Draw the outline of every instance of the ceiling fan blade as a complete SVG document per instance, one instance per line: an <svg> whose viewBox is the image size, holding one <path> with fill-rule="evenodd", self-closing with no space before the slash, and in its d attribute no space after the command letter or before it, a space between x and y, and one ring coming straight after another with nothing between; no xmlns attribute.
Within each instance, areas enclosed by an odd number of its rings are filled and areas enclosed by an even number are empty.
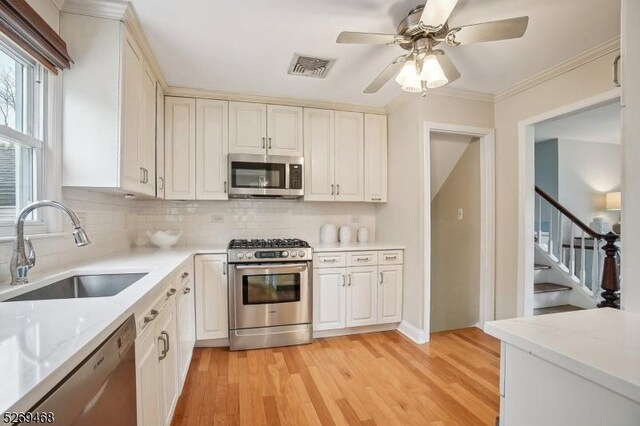
<svg viewBox="0 0 640 426"><path fill-rule="evenodd" d="M394 44L398 41L403 39L402 36L391 34L374 33L352 32L345 31L340 33L336 41L337 43L360 44Z"/></svg>
<svg viewBox="0 0 640 426"><path fill-rule="evenodd" d="M406 56L401 56L397 58L380 73L376 78L362 93L369 94L375 93L382 87L398 72L399 72L406 60Z"/></svg>
<svg viewBox="0 0 640 426"><path fill-rule="evenodd" d="M442 54L437 55L436 57L448 81L447 85L448 84L456 80L461 77L461 74L457 68L450 59L448 55L442 51Z"/></svg>
<svg viewBox="0 0 640 426"><path fill-rule="evenodd" d="M453 10L458 2L458 0L428 0L423 10L420 20L428 29L431 28L435 31L440 27L446 23Z"/></svg>
<svg viewBox="0 0 640 426"><path fill-rule="evenodd" d="M473 43L502 40L522 37L526 31L528 24L529 16L521 17L469 25L460 27L460 29L453 29L447 36L446 42L451 45L465 45Z"/></svg>

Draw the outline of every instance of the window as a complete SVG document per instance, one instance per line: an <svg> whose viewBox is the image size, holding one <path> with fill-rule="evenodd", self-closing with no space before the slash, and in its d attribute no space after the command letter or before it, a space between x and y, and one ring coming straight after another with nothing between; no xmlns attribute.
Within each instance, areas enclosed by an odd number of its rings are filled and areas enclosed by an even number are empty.
<svg viewBox="0 0 640 426"><path fill-rule="evenodd" d="M44 118L43 109L47 72L36 62L12 47L9 42L0 41L0 224L13 224L19 211L26 205L41 196L42 169L44 148L43 127ZM33 214L28 220L30 224L36 224L42 221Z"/></svg>

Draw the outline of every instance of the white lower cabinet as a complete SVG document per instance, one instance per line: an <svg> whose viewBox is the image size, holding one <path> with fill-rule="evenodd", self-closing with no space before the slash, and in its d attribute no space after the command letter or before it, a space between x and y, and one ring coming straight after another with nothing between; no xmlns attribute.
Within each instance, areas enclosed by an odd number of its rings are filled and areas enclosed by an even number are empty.
<svg viewBox="0 0 640 426"><path fill-rule="evenodd" d="M179 394L178 389L178 338L176 312L176 302L173 296L167 302L167 304L157 317L158 335L158 342L159 376L162 424L166 425L170 425Z"/></svg>
<svg viewBox="0 0 640 426"><path fill-rule="evenodd" d="M377 266L364 266L362 267L353 267L347 268L346 314L346 326L351 327L371 325L376 324L377 318L376 312L378 295L377 288Z"/></svg>
<svg viewBox="0 0 640 426"><path fill-rule="evenodd" d="M227 259L226 255L196 255L195 265L196 335L197 340L204 340L224 338L228 338L228 288L226 272L226 265Z"/></svg>
<svg viewBox="0 0 640 426"><path fill-rule="evenodd" d="M314 300L314 331L333 330L390 323L402 322L403 255L401 250L389 251L350 252L346 254L342 252L320 253L314 254L314 280L313 284ZM365 266L345 266L364 262ZM384 259L384 263L379 259Z"/></svg>
<svg viewBox="0 0 640 426"><path fill-rule="evenodd" d="M193 285L193 281L190 279L179 292L177 298L179 349L178 369L179 383L183 385L187 375L192 356L193 348L195 344L195 305Z"/></svg>

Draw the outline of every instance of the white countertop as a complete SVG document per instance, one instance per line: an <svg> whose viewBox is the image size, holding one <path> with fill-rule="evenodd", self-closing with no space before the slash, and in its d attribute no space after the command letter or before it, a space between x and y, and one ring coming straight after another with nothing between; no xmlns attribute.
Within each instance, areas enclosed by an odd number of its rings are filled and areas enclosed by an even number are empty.
<svg viewBox="0 0 640 426"><path fill-rule="evenodd" d="M349 243L319 243L312 245L314 252L320 253L325 252L350 251L387 250L403 250L405 247L401 245L381 242L367 242L365 243L355 242Z"/></svg>
<svg viewBox="0 0 640 426"><path fill-rule="evenodd" d="M485 332L505 342L585 378L640 403L640 315L609 308L605 308L489 322L484 325Z"/></svg>
<svg viewBox="0 0 640 426"><path fill-rule="evenodd" d="M31 283L21 286L0 285L0 300L4 300L70 276L80 274L145 272L149 274L113 297L13 302L0 302L0 367L2 382L0 389L0 412L28 410L125 321L143 303L149 303L146 296L154 294L153 289L185 261L195 254L226 254L226 246L206 247L177 247L171 250L149 249L134 249L106 256L98 260L77 265L53 273L30 276Z"/></svg>

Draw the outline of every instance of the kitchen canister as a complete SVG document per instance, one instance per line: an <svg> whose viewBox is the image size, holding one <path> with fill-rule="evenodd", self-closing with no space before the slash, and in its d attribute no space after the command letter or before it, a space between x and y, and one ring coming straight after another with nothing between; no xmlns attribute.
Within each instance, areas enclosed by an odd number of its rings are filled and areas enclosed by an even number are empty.
<svg viewBox="0 0 640 426"><path fill-rule="evenodd" d="M320 239L322 243L334 243L338 242L338 229L335 224L328 223L321 226Z"/></svg>
<svg viewBox="0 0 640 426"><path fill-rule="evenodd" d="M339 234L340 242L343 243L350 243L351 241L352 231L351 227L347 225L342 225L339 230Z"/></svg>
<svg viewBox="0 0 640 426"><path fill-rule="evenodd" d="M369 238L369 236L368 229L364 227L360 228L359 228L357 232L357 241L360 242L368 242Z"/></svg>

